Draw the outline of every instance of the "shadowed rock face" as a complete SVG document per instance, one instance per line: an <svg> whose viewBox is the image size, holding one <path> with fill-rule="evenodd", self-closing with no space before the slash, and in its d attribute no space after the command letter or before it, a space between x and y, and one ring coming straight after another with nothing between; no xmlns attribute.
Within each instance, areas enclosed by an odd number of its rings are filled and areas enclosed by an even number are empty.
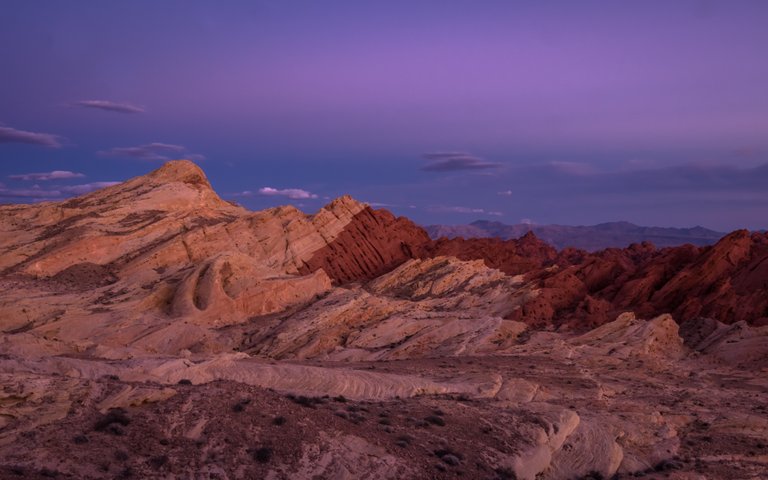
<svg viewBox="0 0 768 480"><path fill-rule="evenodd" d="M689 244L700 246L712 245L722 238L726 233L709 230L702 227L683 228L644 227L625 222L613 222L589 226L546 225L524 224L507 225L499 222L485 221L480 220L468 225L433 225L425 227L430 236L435 239L442 237L452 238L459 237L469 238L496 237L507 240L517 238L531 232L558 249L575 248L593 252L607 248L624 248L633 243L649 242L660 247L668 247Z"/></svg>
<svg viewBox="0 0 768 480"><path fill-rule="evenodd" d="M367 206L354 216L334 240L313 254L298 271L305 273L313 272L322 269L335 281L340 284L362 280L369 280L390 271L412 257L429 239L425 231L404 217L395 218L391 213L385 210L374 210Z"/></svg>
<svg viewBox="0 0 768 480"><path fill-rule="evenodd" d="M515 240L481 239L430 241L414 223L341 196L310 216L288 205L254 213L219 199L197 165L178 160L144 176L65 202L0 207L0 477L143 478L186 478L198 475L222 478L503 478L565 480L674 470L672 478L757 478L766 468L768 381L768 328L765 323L768 237L736 231L714 246L661 249L645 244L593 253L571 249L558 252L531 234Z"/></svg>
<svg viewBox="0 0 768 480"><path fill-rule="evenodd" d="M473 238L469 239L459 238L448 239L442 238L425 245L422 251L423 257L446 256L452 256L464 260L471 260L482 259L488 267L500 270L509 275L514 275L526 273L542 269L554 264L558 258L557 250L540 240L530 231L518 239L503 240L492 238Z"/></svg>
<svg viewBox="0 0 768 480"><path fill-rule="evenodd" d="M499 269L510 275L524 274L539 294L510 317L541 328L551 325L579 328L590 328L612 320L622 311L635 311L648 317L670 312L680 321L702 317L716 318L726 323L744 321L755 324L762 324L768 316L768 238L767 234L742 230L731 233L711 247L696 247L689 245L659 249L648 243L634 244L624 249L608 249L593 253L571 249L557 252L530 233L517 240L481 239L441 239L426 245L423 256L449 255L466 260L481 259L490 267Z"/></svg>

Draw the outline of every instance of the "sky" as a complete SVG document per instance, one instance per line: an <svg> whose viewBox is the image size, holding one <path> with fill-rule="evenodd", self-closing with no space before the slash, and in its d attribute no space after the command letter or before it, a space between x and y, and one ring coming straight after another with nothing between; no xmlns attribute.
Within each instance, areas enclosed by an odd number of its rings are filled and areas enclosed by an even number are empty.
<svg viewBox="0 0 768 480"><path fill-rule="evenodd" d="M719 230L768 228L768 2L760 0L528 1L203 1L133 0L129 2L3 0L0 21L0 203L33 202L77 195L154 170L168 159L187 158L200 164L220 196L255 210L290 202L310 214L343 193L425 224L464 224L478 219L575 225L624 220L643 225L688 227L698 225Z"/></svg>

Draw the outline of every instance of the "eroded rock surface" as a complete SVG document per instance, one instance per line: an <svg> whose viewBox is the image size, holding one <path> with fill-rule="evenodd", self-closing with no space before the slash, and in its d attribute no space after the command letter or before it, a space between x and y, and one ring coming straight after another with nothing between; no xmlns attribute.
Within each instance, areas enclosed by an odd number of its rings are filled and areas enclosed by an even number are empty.
<svg viewBox="0 0 768 480"><path fill-rule="evenodd" d="M119 185L64 202L0 206L0 477L49 478L419 478L557 479L629 477L696 479L759 478L768 467L768 329L767 325L768 240L765 235L736 231L711 247L654 248L650 243L592 253L576 250L556 251L531 234L516 240L429 240L423 230L406 220L342 196L310 216L288 206L253 213L219 198L198 166L180 160Z"/></svg>

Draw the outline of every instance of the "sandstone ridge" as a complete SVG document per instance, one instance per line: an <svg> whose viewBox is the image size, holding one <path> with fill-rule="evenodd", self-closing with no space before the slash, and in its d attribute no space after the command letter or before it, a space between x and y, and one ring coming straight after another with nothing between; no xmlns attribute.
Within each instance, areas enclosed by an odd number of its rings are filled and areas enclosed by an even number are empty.
<svg viewBox="0 0 768 480"><path fill-rule="evenodd" d="M572 249L557 251L530 233L518 239L458 239L433 241L412 221L342 196L309 216L290 205L254 212L220 199L199 167L188 161L175 161L141 177L63 202L0 207L0 478L114 478L416 478L563 479L666 474L678 479L719 478L758 478L768 465L763 449L768 442L767 312L768 236L738 230L711 247L656 248L648 243L591 253Z"/></svg>

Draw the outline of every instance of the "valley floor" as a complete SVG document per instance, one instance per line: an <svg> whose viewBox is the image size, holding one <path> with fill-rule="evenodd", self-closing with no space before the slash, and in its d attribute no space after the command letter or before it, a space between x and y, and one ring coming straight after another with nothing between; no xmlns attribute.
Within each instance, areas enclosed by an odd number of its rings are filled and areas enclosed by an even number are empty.
<svg viewBox="0 0 768 480"><path fill-rule="evenodd" d="M222 360L194 359L185 367L170 359L119 361L90 360L62 357L38 364L7 357L0 361L3 382L0 412L5 420L0 435L0 478L383 478L591 478L760 479L768 469L768 376L693 359L671 360L640 356L621 360L591 355L570 359L561 352L539 347L509 355L353 363L287 362L239 358L241 371L258 366L262 375L234 381ZM203 366L223 379L197 384L195 366ZM262 373L278 367L303 380L286 388L291 380ZM358 377L390 388L350 388ZM315 376L327 377L325 382L317 383ZM178 378L188 372L192 380Z"/></svg>

